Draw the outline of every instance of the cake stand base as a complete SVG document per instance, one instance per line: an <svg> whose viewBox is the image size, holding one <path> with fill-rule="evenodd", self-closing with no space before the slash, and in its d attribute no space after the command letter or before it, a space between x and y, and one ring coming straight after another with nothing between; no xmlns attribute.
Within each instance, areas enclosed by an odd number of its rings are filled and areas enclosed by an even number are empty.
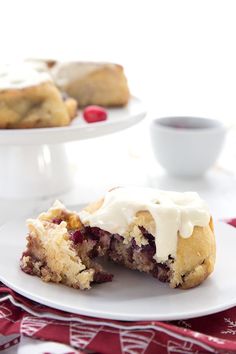
<svg viewBox="0 0 236 354"><path fill-rule="evenodd" d="M64 144L56 144L54 145L38 145L4 146L0 146L0 198L13 199L28 199L48 197L65 192L71 188L73 184L67 156Z"/></svg>

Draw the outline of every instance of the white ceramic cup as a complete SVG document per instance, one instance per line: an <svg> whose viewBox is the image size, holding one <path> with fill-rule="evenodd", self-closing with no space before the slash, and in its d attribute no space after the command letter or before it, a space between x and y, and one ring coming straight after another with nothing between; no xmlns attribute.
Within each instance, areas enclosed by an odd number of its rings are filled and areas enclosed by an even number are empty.
<svg viewBox="0 0 236 354"><path fill-rule="evenodd" d="M153 150L156 157L162 167L164 167L169 174L180 177L200 177L215 163L221 151L224 141L226 133L226 129L220 121L206 118L190 117L168 117L164 118L159 118L152 121L150 129L151 138Z"/></svg>

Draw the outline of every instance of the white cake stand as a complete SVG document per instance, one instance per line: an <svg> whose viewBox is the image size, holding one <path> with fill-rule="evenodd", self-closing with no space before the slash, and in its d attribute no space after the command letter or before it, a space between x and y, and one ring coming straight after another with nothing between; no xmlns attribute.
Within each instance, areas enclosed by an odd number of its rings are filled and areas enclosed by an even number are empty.
<svg viewBox="0 0 236 354"><path fill-rule="evenodd" d="M125 129L137 123L145 117L146 111L142 103L139 99L133 97L126 108L116 108L108 109L108 121L89 124L85 122L81 114L76 118L70 126L53 128L0 130L0 198L13 199L25 199L38 198L60 194L68 190L73 184L73 180L69 165L64 142L93 138Z"/></svg>

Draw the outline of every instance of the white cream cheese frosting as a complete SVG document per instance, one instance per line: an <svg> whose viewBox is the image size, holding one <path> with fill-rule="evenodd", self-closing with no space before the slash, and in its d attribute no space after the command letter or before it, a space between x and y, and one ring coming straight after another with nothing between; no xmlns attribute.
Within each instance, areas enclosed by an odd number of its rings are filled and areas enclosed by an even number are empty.
<svg viewBox="0 0 236 354"><path fill-rule="evenodd" d="M0 90L19 89L34 86L44 82L52 81L48 73L44 72L40 72L31 65L26 63L18 64L0 65Z"/></svg>
<svg viewBox="0 0 236 354"><path fill-rule="evenodd" d="M101 69L104 67L110 67L112 68L116 65L111 63L93 62L67 62L65 63L59 63L54 66L51 71L54 80L58 86L62 86L70 84L71 82L76 80L81 79L87 75L88 75L99 69Z"/></svg>
<svg viewBox="0 0 236 354"><path fill-rule="evenodd" d="M138 211L147 211L152 215L155 225L155 233L154 235L156 247L156 252L154 259L158 262L165 262L170 256L175 258L176 254L178 235L184 238L189 238L192 234L195 226L203 227L208 225L210 220L210 214L206 203L194 192L187 192L183 193L159 190L150 188L141 187L124 187L111 190L106 194L102 205L99 209L92 213L84 210L78 214L84 224L93 227L98 227L113 234L117 233L124 237L127 229L135 217Z"/></svg>

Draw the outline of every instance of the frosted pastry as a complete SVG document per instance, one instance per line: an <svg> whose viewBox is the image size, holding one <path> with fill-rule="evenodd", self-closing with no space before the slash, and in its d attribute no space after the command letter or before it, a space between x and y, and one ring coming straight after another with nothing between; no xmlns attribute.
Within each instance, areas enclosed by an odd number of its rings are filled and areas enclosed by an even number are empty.
<svg viewBox="0 0 236 354"><path fill-rule="evenodd" d="M90 287L92 283L108 281L112 280L112 275L103 270L97 261L97 256L106 257L129 268L148 273L163 282L168 282L172 288L189 288L199 285L213 272L215 261L215 239L212 219L207 206L197 193L190 192L182 193L161 191L149 188L124 187L114 189L108 192L103 199L90 205L78 213L70 212L61 204L56 204L46 213L41 214L37 220L28 220L29 232L27 248L21 260L21 267L25 272L38 275L44 280L59 282L82 289ZM82 274L85 283L81 284L78 278Z"/></svg>
<svg viewBox="0 0 236 354"><path fill-rule="evenodd" d="M108 106L123 106L127 104L130 97L127 81L122 66L120 65L108 63L82 62L69 62L65 63L56 63L51 72L54 80L56 84L61 90L66 92L70 96L76 99L80 107L81 106L93 105Z"/></svg>
<svg viewBox="0 0 236 354"><path fill-rule="evenodd" d="M17 66L5 65L0 67L0 128L30 128L51 127L68 125L77 113L77 103L74 99L70 98L63 99L62 95L52 81L49 75L43 71L41 72L27 64Z"/></svg>

